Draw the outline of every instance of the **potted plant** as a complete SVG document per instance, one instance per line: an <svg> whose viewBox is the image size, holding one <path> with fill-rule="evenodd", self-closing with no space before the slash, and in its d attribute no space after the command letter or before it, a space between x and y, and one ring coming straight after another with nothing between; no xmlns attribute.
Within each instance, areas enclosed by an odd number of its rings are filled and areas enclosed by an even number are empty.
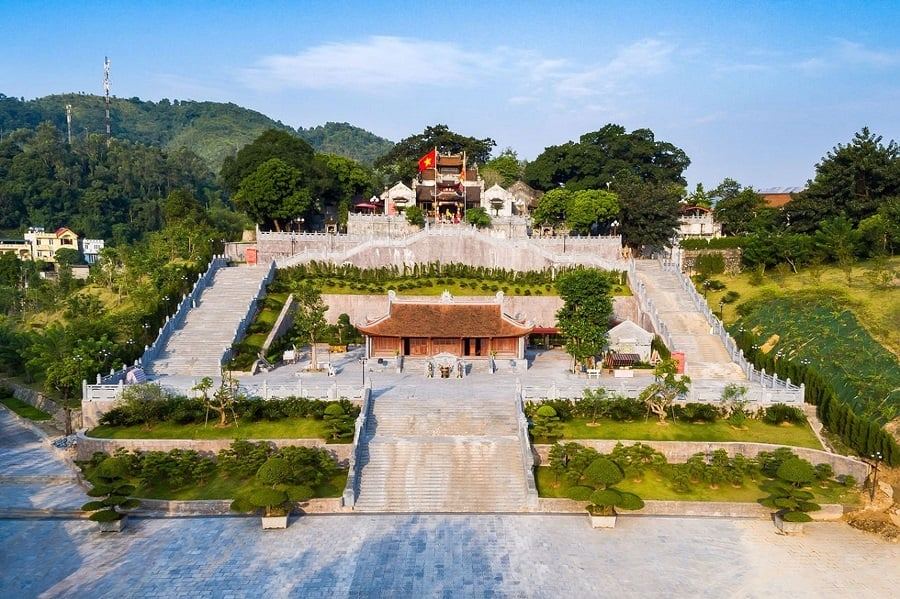
<svg viewBox="0 0 900 599"><path fill-rule="evenodd" d="M98 523L100 532L119 532L125 528L127 514L121 510L134 509L140 505L139 501L128 496L135 492L135 487L127 482L125 478L128 472L128 465L125 459L118 457L110 457L103 460L92 475L90 480L94 487L86 493L92 497L97 497L101 499L88 502L82 506L81 510L93 512L88 519Z"/></svg>
<svg viewBox="0 0 900 599"><path fill-rule="evenodd" d="M768 497L759 500L760 504L777 510L773 515L775 526L780 534L791 535L798 535L803 533L803 524L813 521L808 512L816 511L822 508L817 503L813 502L814 496L812 492L804 488L815 480L815 469L809 462L800 458L794 457L786 460L778 467L775 480L760 486L761 489L769 493Z"/></svg>
<svg viewBox="0 0 900 599"><path fill-rule="evenodd" d="M611 528L615 527L617 516L616 508L627 510L636 510L644 507L644 501L635 494L617 489L613 486L624 480L624 473L621 467L613 461L605 457L598 457L586 468L582 476L583 483L596 489L589 497L590 503L587 508L590 518L592 528Z"/></svg>

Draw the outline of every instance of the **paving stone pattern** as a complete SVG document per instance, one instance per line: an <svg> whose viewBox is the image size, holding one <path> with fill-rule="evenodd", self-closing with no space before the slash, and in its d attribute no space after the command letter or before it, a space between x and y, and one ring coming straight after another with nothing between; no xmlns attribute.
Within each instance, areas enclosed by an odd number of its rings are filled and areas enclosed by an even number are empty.
<svg viewBox="0 0 900 599"><path fill-rule="evenodd" d="M839 524L812 524L803 538L779 537L768 522L667 518L622 518L616 530L592 531L585 516L396 515L377 516L309 516L294 521L286 531L263 532L255 518L195 518L134 521L124 534L100 536L89 521L0 520L0 596L5 598L48 597L487 597L880 597L892 596L898 582L899 548Z"/></svg>
<svg viewBox="0 0 900 599"><path fill-rule="evenodd" d="M0 510L13 508L36 509L55 509L70 510L79 508L88 499L81 487L76 482L75 475L50 447L48 443L34 432L18 422L14 416L4 409L0 409Z"/></svg>

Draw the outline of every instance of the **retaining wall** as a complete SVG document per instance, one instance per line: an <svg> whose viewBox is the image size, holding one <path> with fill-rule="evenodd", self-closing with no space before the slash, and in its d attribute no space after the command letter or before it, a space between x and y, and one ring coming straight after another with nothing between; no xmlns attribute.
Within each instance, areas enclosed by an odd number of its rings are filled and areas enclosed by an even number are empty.
<svg viewBox="0 0 900 599"><path fill-rule="evenodd" d="M178 501L147 499L141 499L141 506L133 512L138 515L159 516L196 516L237 515L229 509L232 500L208 500ZM317 498L294 504L294 509L303 514L332 513L338 513L351 511L341 506L341 498Z"/></svg>
<svg viewBox="0 0 900 599"><path fill-rule="evenodd" d="M620 511L618 516L671 516L694 517L771 519L773 510L756 503L742 502L667 501L659 500L646 500L644 509L629 511ZM563 498L547 498L543 497L539 499L538 511L544 513L581 513L586 515L587 501L579 501ZM843 515L843 507L839 504L823 504L820 511L809 513L815 521L838 521Z"/></svg>
<svg viewBox="0 0 900 599"><path fill-rule="evenodd" d="M770 452L785 446L772 444L743 442L686 442L672 441L575 439L571 440L565 439L566 443L570 442L593 448L599 452L606 454L611 452L617 443L628 445L639 443L649 446L663 454L671 463L683 463L694 454L710 452L723 448L731 457L739 453L747 457L755 457L761 452ZM798 456L814 464L825 463L830 464L836 475L852 475L861 485L868 475L869 466L863 462L853 458L810 448L787 446ZM545 465L550 461L548 455L552 445L533 445L540 464Z"/></svg>
<svg viewBox="0 0 900 599"><path fill-rule="evenodd" d="M215 455L221 450L230 447L234 439L197 440L185 439L109 439L90 437L80 431L77 435L77 446L76 455L78 460L87 460L96 452L113 453L119 448L138 451L160 451L167 452L173 449L194 450L204 454ZM252 442L266 442L275 447L296 446L325 448L339 464L346 466L352 449L352 444L328 444L322 439L247 439Z"/></svg>
<svg viewBox="0 0 900 599"><path fill-rule="evenodd" d="M51 415L53 425L61 430L65 430L66 418L66 412L64 408L53 400L49 398L42 393L23 385L2 377L0 377L0 385L8 388L11 392L13 396L22 401ZM82 427L82 411L77 409L70 409L72 430L77 429Z"/></svg>

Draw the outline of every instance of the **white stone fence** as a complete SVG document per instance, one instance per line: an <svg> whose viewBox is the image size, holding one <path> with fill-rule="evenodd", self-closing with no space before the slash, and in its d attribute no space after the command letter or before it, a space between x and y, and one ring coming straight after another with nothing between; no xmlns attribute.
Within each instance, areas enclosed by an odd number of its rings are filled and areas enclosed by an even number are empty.
<svg viewBox="0 0 900 599"><path fill-rule="evenodd" d="M534 476L535 459L530 440L528 430L528 422L524 412L524 395L522 385L517 382L516 391L517 434L519 441L522 455L525 478L526 505L530 508L536 508L538 504L538 493Z"/></svg>
<svg viewBox="0 0 900 599"><path fill-rule="evenodd" d="M727 331L725 326L710 308L704 297L698 293L692 281L681 270L681 250L677 248L673 250L673 259L659 258L662 268L666 271L674 273L682 286L691 298L695 306L705 317L711 328L711 332L719 337L730 357L744 372L749 381L759 383L763 388L779 393L782 397L781 402L788 403L803 403L806 388L802 383L798 386L792 383L790 379L784 380L778 378L777 374L768 374L764 370L758 370L747 360L735 341ZM794 399L786 399L790 395Z"/></svg>
<svg viewBox="0 0 900 599"><path fill-rule="evenodd" d="M241 320L236 326L232 338L231 344L224 348L219 363L223 367L229 363L233 356L233 352L232 345L240 341L257 314L259 303L266 295L268 286L274 277L276 270L276 262L272 260L269 264L267 273L260 282L257 290L253 297L248 304L244 315Z"/></svg>
<svg viewBox="0 0 900 599"><path fill-rule="evenodd" d="M342 505L347 508L353 508L359 493L361 472L363 464L361 459L362 443L368 420L371 415L372 404L371 395L371 387L365 387L363 391L362 407L360 413L355 422L354 435L349 460L348 476L342 496Z"/></svg>
<svg viewBox="0 0 900 599"><path fill-rule="evenodd" d="M627 272L627 279L630 287L634 295L637 299L640 313L648 318L655 333L661 338L663 342L670 351L674 351L674 342L667 327L660 317L657 309L653 301L649 296L647 292L644 284L637 275L634 259L629 261ZM645 323L638 323L642 326Z"/></svg>

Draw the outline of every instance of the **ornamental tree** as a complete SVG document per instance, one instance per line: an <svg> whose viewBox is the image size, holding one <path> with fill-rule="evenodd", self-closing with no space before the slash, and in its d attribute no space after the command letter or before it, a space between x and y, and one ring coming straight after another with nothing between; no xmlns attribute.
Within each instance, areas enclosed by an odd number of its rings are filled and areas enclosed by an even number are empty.
<svg viewBox="0 0 900 599"><path fill-rule="evenodd" d="M235 198L235 205L246 213L258 223L273 226L277 232L287 228L292 220L307 215L313 209L313 199L310 188L301 181L302 173L279 158L273 158L266 161L242 180Z"/></svg>
<svg viewBox="0 0 900 599"><path fill-rule="evenodd" d="M127 482L128 464L126 460L120 457L108 457L101 462L91 476L90 481L94 486L86 493L92 497L103 498L85 503L81 509L85 511L93 512L89 518L96 522L111 522L122 519L125 515L121 510L137 508L141 503L137 500L128 497L135 492L135 487Z"/></svg>
<svg viewBox="0 0 900 599"><path fill-rule="evenodd" d="M608 191L594 190L582 190L574 193L566 211L565 218L566 224L571 231L578 234L589 235L595 225L609 221L618 215L620 208L617 195Z"/></svg>
<svg viewBox="0 0 900 599"><path fill-rule="evenodd" d="M627 510L641 509L645 504L637 495L617 489L613 486L624 480L624 473L621 467L613 461L606 457L597 457L582 474L582 484L596 489L590 496L588 510L592 515L605 515L610 516L616 514L615 507Z"/></svg>
<svg viewBox="0 0 900 599"><path fill-rule="evenodd" d="M662 361L657 365L654 371L654 382L642 391L639 398L653 414L657 415L660 423L665 423L667 412L678 396L687 392L691 381L687 375L677 375L677 362L671 359Z"/></svg>
<svg viewBox="0 0 900 599"><path fill-rule="evenodd" d="M325 318L327 307L322 300L320 292L315 286L307 282L301 281L292 283L291 288L296 304L291 336L296 344L310 344L311 369L318 370L318 360L316 344L328 334L329 326Z"/></svg>
<svg viewBox="0 0 900 599"><path fill-rule="evenodd" d="M607 343L607 333L609 320L612 313L612 305L611 292L613 283L608 273L593 269L580 269L563 273L557 278L556 287L564 303L556 314L559 328L566 341L565 348L573 358L573 372L577 363L582 363L602 352Z"/></svg>

